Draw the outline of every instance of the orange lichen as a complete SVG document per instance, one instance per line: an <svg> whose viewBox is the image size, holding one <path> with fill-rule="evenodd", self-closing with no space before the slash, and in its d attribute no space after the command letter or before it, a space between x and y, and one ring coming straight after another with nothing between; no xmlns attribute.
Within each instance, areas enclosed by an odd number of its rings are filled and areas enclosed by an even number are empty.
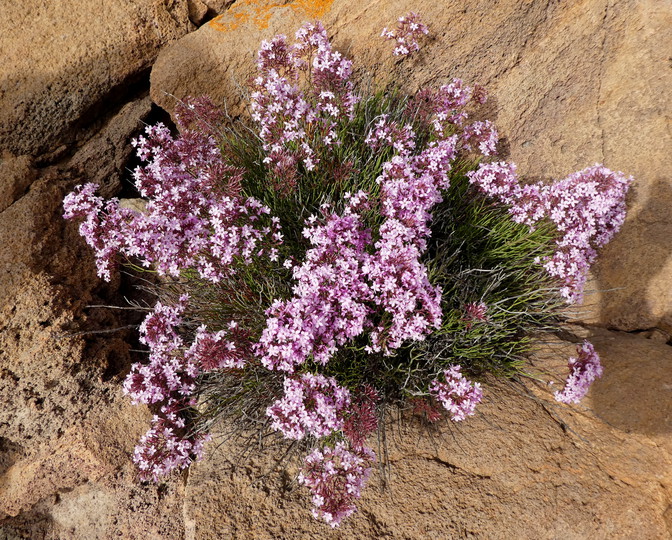
<svg viewBox="0 0 672 540"><path fill-rule="evenodd" d="M334 0L294 0L288 3L266 0L239 0L225 13L215 18L207 24L212 28L219 31L230 31L250 22L260 29L268 28L270 18L276 8L288 7L307 19L318 19L324 16L329 10Z"/></svg>

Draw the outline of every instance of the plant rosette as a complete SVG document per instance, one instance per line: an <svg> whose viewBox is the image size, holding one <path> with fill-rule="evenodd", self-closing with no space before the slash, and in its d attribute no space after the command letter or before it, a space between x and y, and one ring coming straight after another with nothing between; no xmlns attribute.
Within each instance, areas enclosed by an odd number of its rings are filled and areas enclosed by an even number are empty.
<svg viewBox="0 0 672 540"><path fill-rule="evenodd" d="M409 409L434 423L443 417L457 423L474 414L484 392L481 382L487 375L512 378L526 375L529 353L538 335L556 329L566 305L580 303L588 269L625 220L625 196L631 179L597 164L551 184L520 182L514 165L497 159L497 132L491 122L469 120L486 99L484 88L466 86L459 80L407 96L393 89L361 94L351 79L352 62L333 49L321 23L308 23L298 30L294 44L281 35L262 43L252 84L249 121L233 123L206 98L186 99L176 107L177 135L158 123L132 143L145 164L134 171L135 186L147 203L143 214L97 196L95 184L80 186L64 200L65 218L82 220L79 231L94 250L99 276L107 281L119 260L160 276L154 287L158 301L139 328L141 341L148 349L147 360L134 364L122 387L135 403L149 404L156 415L133 454L141 479L156 481L200 458L209 434L233 425L236 433L273 434L304 449L305 457L298 480L312 492L313 514L335 527L352 512L377 458L366 440L379 428L389 407ZM556 400L577 403L603 370L593 347L586 341L569 363L570 375ZM412 13L381 35L395 44L393 54L403 56L418 49L427 27Z"/></svg>

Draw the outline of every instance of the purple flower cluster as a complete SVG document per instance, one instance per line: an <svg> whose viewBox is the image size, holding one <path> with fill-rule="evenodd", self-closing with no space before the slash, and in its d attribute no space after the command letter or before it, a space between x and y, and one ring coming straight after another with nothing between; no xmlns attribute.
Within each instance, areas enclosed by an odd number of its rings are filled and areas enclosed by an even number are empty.
<svg viewBox="0 0 672 540"><path fill-rule="evenodd" d="M477 303L473 302L465 305L464 310L464 317L461 319L467 323L467 329L470 329L476 321L483 322L488 320L488 314L487 316L488 306L483 302L479 302Z"/></svg>
<svg viewBox="0 0 672 540"><path fill-rule="evenodd" d="M252 355L249 332L241 328L235 321L231 321L227 330L221 330L214 333L208 332L206 325L201 325L198 329L194 340L190 348L186 351L185 356L191 359L194 364L198 365L200 369L207 371L223 369L240 369L244 368L248 360Z"/></svg>
<svg viewBox="0 0 672 540"><path fill-rule="evenodd" d="M179 276L184 270L193 269L204 279L217 283L234 272L237 264L250 264L260 257L277 258L277 246L283 241L278 219L268 217L269 210L254 199L240 197L240 184L243 171L226 164L215 138L217 115L212 115L212 104L206 99L183 103L178 110L178 117L184 128L180 137L174 138L166 127L160 124L148 127L145 135L134 141L139 157L149 162L145 167L138 167L134 174L137 189L148 200L146 212L142 214L119 206L118 200L106 201L95 195L95 184L80 185L64 200L65 218L84 218L79 230L95 251L99 275L109 281L117 252L128 257L138 257L144 266L153 267L161 274ZM176 468L183 468L202 451L203 435L187 433L182 411L194 405L196 378L200 372L216 369L242 369L251 354L250 335L232 322L228 329L211 333L203 325L190 346L178 332L189 298L183 295L177 305L169 306L158 303L140 326L140 339L150 350L148 362L134 364L124 384L124 390L135 403L158 404L160 408L151 428L136 449L135 459L142 477L156 479Z"/></svg>
<svg viewBox="0 0 672 540"><path fill-rule="evenodd" d="M180 415L180 406L175 401L171 401L161 407L161 416L154 416L151 428L141 438L133 453L133 460L138 468L138 472L140 480L157 482L163 477L174 471L186 468L194 461L202 458L204 444L211 438L207 435L199 434L187 436L179 434L187 432L184 420Z"/></svg>
<svg viewBox="0 0 672 540"><path fill-rule="evenodd" d="M267 414L272 420L272 428L281 431L286 438L300 440L308 434L318 438L325 437L342 428L345 413L351 403L350 394L348 390L339 386L334 378L306 373L296 377L286 377L284 383L284 396L273 403L267 410Z"/></svg>
<svg viewBox="0 0 672 540"><path fill-rule="evenodd" d="M491 121L477 121L465 126L462 137L463 145L464 149L471 150L476 147L480 153L485 156L495 155L498 141L498 134Z"/></svg>
<svg viewBox="0 0 672 540"><path fill-rule="evenodd" d="M195 379L199 372L199 367L180 351L184 343L176 329L182 322L182 317L189 298L184 294L177 305L170 307L157 302L153 312L146 317L140 328L140 340L150 348L149 362L145 364L135 363L123 385L124 392L129 395L134 403L161 403L159 414L153 417L152 426L136 446L133 459L143 480L156 480L176 469L186 468L193 460L201 457L206 435L189 434L183 415L184 410L194 405Z"/></svg>
<svg viewBox="0 0 672 540"><path fill-rule="evenodd" d="M563 403L578 403L587 393L592 383L603 374L603 368L601 365L599 357L592 344L585 340L582 345L577 348L578 357L571 357L568 362L570 373L566 381L564 389L554 394L556 400Z"/></svg>
<svg viewBox="0 0 672 540"><path fill-rule="evenodd" d="M396 46L393 52L394 56L404 56L419 50L418 38L429 33L427 26L420 22L420 16L411 11L408 15L400 17L395 30L389 30L385 27L382 31L381 36L388 40L395 40Z"/></svg>
<svg viewBox="0 0 672 540"><path fill-rule="evenodd" d="M198 367L180 354L180 349L184 344L181 336L175 330L182 322L182 316L189 297L184 295L177 306L167 306L157 301L155 308L145 319L140 327L140 341L150 348L149 362L145 364L135 363L124 383L124 390L131 398L133 402L149 404L168 401L176 396L186 399L193 394L195 377L198 373Z"/></svg>
<svg viewBox="0 0 672 540"><path fill-rule="evenodd" d="M450 366L449 369L444 371L445 383L438 380L433 380L429 388L430 394L441 403L450 414L453 421L460 421L474 414L476 405L481 401L483 394L479 383L472 383L462 375L460 366Z"/></svg>
<svg viewBox="0 0 672 540"><path fill-rule="evenodd" d="M82 186L77 186L74 191L67 195L64 200L64 218L69 219L85 218L79 227L80 235L84 237L91 248L93 248L96 261L98 276L108 281L111 279L111 271L115 265L115 258L118 252L126 245L127 239L126 232L127 224L135 219L135 213L129 209L121 208L117 199L105 201L100 197L95 195L97 188L95 184L89 183Z"/></svg>
<svg viewBox="0 0 672 540"><path fill-rule="evenodd" d="M352 394L337 379L306 371L310 365L326 366L338 351L361 336L369 337L364 352L394 355L406 342L423 340L442 323L442 288L431 283L425 263L433 210L449 187L449 175L458 155L494 156L499 136L490 121L467 122L469 105L485 102L485 91L456 79L440 88L420 90L397 117L383 113L368 124L365 142L373 155L391 149L371 192L347 193L304 221L302 233L309 245L302 260L294 255L282 264L293 274L291 297L275 299L265 312L265 326L253 332L233 321L211 329L189 318L189 297L184 294L174 306L159 302L140 326L140 340L150 349L148 362L133 365L123 387L134 403L154 404L159 412L133 454L142 478L156 480L201 456L207 436L189 431L186 413L196 405L199 375L219 369L232 376L244 376L251 365L284 372L284 392L266 410L272 428L292 440L331 438L308 455L298 481L311 489L315 515L335 527L355 510L355 502L369 476L375 455L364 443L377 426L378 390L365 384ZM243 266L272 262L280 273L279 250L283 241L280 219L258 200L242 195L246 171L230 165L221 149L218 127L223 117L207 99L184 102L176 112L182 135L175 137L160 123L133 142L146 165L133 172L137 189L148 202L144 214L120 207L119 200L103 201L92 183L77 187L64 201L66 219L83 219L79 230L95 252L99 276L109 280L118 253L166 275L206 280L225 290L230 277ZM352 62L333 50L323 27L318 23L303 25L291 46L283 35L261 44L251 104L272 189L287 196L297 187L299 176L324 164L334 182L355 173L355 160L331 163L342 130L354 117L357 100L351 80ZM470 183L508 207L514 221L533 227L542 219L552 220L559 233L556 254L540 263L561 283L564 298L580 301L587 270L600 248L612 238L625 219L624 199L630 180L597 164L552 185L520 185L513 164L491 161L469 174ZM482 399L482 388L462 375L460 366L451 366L428 384L426 398L415 400L416 411L431 421L439 420L441 404L455 422L466 419ZM585 342L569 363L571 372L563 391L554 394L558 402L578 402L602 369L592 344ZM398 29L381 34L396 41L395 56L418 50L418 38L428 30L415 13L399 19ZM482 302L464 305L466 327L488 320L488 306Z"/></svg>
<svg viewBox="0 0 672 540"><path fill-rule="evenodd" d="M378 181L381 185L381 214L385 219L380 228L380 239L374 243L376 250L367 269L376 304L392 317L388 327L378 325L371 333L371 350L389 353L408 340L421 340L433 329L439 327L442 319L441 300L441 288L430 284L426 268L420 259L426 249L426 239L430 236L431 208L441 200L441 190L448 187L448 172L455 153L455 138L450 138L433 144L416 156L395 156L383 166L383 173Z"/></svg>
<svg viewBox="0 0 672 540"><path fill-rule="evenodd" d="M625 196L632 180L620 172L613 172L601 165L596 165L572 174L566 178L547 187L543 192L549 218L555 223L562 237L557 243L558 249L552 258L544 263L549 274L559 279L564 286L560 293L572 302L580 302L588 271L597 257L597 249L607 244L620 228L624 221L626 212Z"/></svg>
<svg viewBox="0 0 672 540"><path fill-rule="evenodd" d="M299 482L311 489L314 517L322 519L333 527L337 527L343 520L355 512L356 508L354 503L361 495L361 491L370 475L371 465L375 460L375 456L371 450L367 448L348 449L347 445L343 442L339 442L333 448L328 446L314 450L305 459L304 467L299 475Z"/></svg>
<svg viewBox="0 0 672 540"><path fill-rule="evenodd" d="M253 198L241 198L236 193L243 172L225 164L215 138L187 130L175 140L166 127L160 124L147 127L147 138L141 136L135 142L139 157L150 160L146 168L138 167L134 173L136 185L142 196L149 200L144 214L120 207L116 199L106 202L94 195L96 187L93 183L80 186L64 200L65 218L84 218L79 231L95 251L99 276L109 280L116 253L139 258L144 266L155 268L160 274L178 276L185 269L194 268L202 278L216 283L231 274L235 261L250 265L254 258L265 256L274 259L283 237L277 220L267 218L270 210Z"/></svg>
<svg viewBox="0 0 672 540"><path fill-rule="evenodd" d="M364 448L367 437L378 429L378 419L376 409L376 405L380 398L378 393L374 388L369 385L365 385L356 391L356 398L353 400L349 409L349 415L345 420L342 429L343 433L353 448L357 449Z"/></svg>
<svg viewBox="0 0 672 540"><path fill-rule="evenodd" d="M310 241L313 247L307 251L304 262L292 269L296 281L293 298L283 301L277 300L267 311L268 319L257 348L257 353L266 367L292 372L310 356L318 363L326 364L337 348L364 331L370 310L366 305L371 296L369 288L362 278L362 271L367 255L364 249L370 240L370 232L364 227L356 208L367 203L365 193L358 193L350 198L343 215L329 214L324 224L318 224L315 216L311 217L303 233Z"/></svg>
<svg viewBox="0 0 672 540"><path fill-rule="evenodd" d="M625 196L632 180L620 172L613 172L598 164L580 171L550 185L538 184L521 185L518 180L514 165L504 162L480 164L479 170L468 173L471 183L487 194L508 205L514 220L532 227L545 216L554 223L558 230L557 249L554 255L543 262L547 272L561 283L560 293L569 303L581 302L588 271L597 256L597 249L607 244L620 228L625 218Z"/></svg>
<svg viewBox="0 0 672 540"><path fill-rule="evenodd" d="M389 115L383 114L377 121L365 140L365 142L372 150L377 151L384 146L392 146L398 154L407 155L415 148L415 134L410 125L401 126L397 123L390 120Z"/></svg>
<svg viewBox="0 0 672 540"><path fill-rule="evenodd" d="M352 70L352 62L333 50L321 22L305 24L296 34L296 43L290 47L285 36L279 35L268 41L262 42L257 63L259 73L254 82L254 90L251 96L252 118L259 124L259 134L266 154L265 163L269 164L287 191L294 187L297 173L297 165L300 161L307 171L313 170L320 160L315 148L318 144L327 148L337 143L336 127L342 117L352 118L358 98L353 92L353 85L349 80ZM310 92L303 92L299 86L303 73L309 80Z"/></svg>

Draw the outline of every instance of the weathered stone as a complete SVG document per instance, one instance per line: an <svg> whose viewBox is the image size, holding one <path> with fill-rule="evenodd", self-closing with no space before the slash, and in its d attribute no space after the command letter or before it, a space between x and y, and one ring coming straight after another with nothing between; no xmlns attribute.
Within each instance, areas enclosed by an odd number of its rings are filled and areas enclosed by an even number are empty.
<svg viewBox="0 0 672 540"><path fill-rule="evenodd" d="M672 235L672 167L666 153L672 145L669 128L671 74L667 52L672 44L672 11L658 1L626 1L594 0L579 3L515 2L492 3L474 0L452 4L398 0L387 2L383 11L378 5L340 0L307 3L297 0L284 5L250 0L238 3L202 28L163 49L151 74L151 97L158 104L171 112L175 96L208 94L237 115L245 110L241 89L254 71L254 55L261 41L281 32L290 36L304 20L321 17L336 46L353 58L361 79L400 84L409 92L427 84L437 85L456 77L486 85L492 96L490 108L504 141L505 156L518 163L520 172L529 178L558 179L598 162L635 177L627 222L615 240L604 249L590 285L597 291L589 295L579 319L625 330L646 329L656 326L672 331L672 261L669 240ZM407 59L391 59L391 45L378 37L382 27L394 24L394 18L411 10L421 13L432 35L418 54Z"/></svg>
<svg viewBox="0 0 672 540"><path fill-rule="evenodd" d="M206 19L208 12L208 6L200 0L188 0L188 6L189 18L191 22L198 26Z"/></svg>
<svg viewBox="0 0 672 540"><path fill-rule="evenodd" d="M101 186L99 192L107 198L117 194L121 188L123 180L131 181L131 173L125 167L134 150L131 144L132 136L137 136L144 128L143 122L151 112L151 105L150 98L146 97L129 102L101 128L99 132L83 145L68 163L69 168L88 182L92 182ZM100 156L106 156L103 161Z"/></svg>
<svg viewBox="0 0 672 540"><path fill-rule="evenodd" d="M274 472L255 484L255 480L271 470L274 458L254 452L255 457L241 460L236 457L241 448L224 443L191 469L186 490L185 523L188 539L243 538L461 538L469 536L488 538L574 538L617 537L665 538L669 533L669 519L665 516L672 497L670 402L663 384L672 358L671 348L629 335L597 330L586 332L602 356L606 372L580 406L567 406L554 402L548 385L528 390L516 385L485 386L486 396L476 415L458 424L442 425L437 431L416 424L389 425L389 485L383 490L380 473L376 470L358 505L359 511L335 531L311 518L309 492L292 482L298 465L293 462L286 473ZM543 373L566 377L568 356L575 353L575 344L557 340L540 352L534 363ZM648 373L640 389L634 388L643 379L633 374L637 358Z"/></svg>
<svg viewBox="0 0 672 540"><path fill-rule="evenodd" d="M37 154L54 149L58 141L72 141L78 139L78 127L92 120L100 110L109 110L150 67L162 45L187 33L192 27L189 21L186 0L159 2L151 0L106 0L93 6L79 0L68 0L46 3L39 0L20 1L11 0L0 7L0 48L2 52L0 90L0 150L8 150L15 154Z"/></svg>
<svg viewBox="0 0 672 540"><path fill-rule="evenodd" d="M4 158L0 159L0 213L20 198L33 181L36 175L35 171L31 168L32 162L29 156L21 156L17 157L7 156Z"/></svg>

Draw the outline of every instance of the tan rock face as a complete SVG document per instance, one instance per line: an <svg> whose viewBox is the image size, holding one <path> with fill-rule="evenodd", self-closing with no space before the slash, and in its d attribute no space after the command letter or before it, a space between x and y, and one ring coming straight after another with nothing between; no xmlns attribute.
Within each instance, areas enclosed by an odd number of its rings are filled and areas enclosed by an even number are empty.
<svg viewBox="0 0 672 540"><path fill-rule="evenodd" d="M666 161L669 147L669 10L657 1L509 2L411 3L395 0L375 4L335 0L275 2L238 0L220 17L165 49L152 71L152 99L170 111L175 97L208 93L237 114L242 111L241 87L252 73L258 42L279 32L290 34L306 19L322 17L337 46L355 58L361 78L402 82L411 91L424 84L439 84L455 76L490 86L492 112L506 141L507 152L531 177L556 178L600 160L637 177L628 224L604 253L593 280L595 288L619 290L592 295L593 313L583 318L627 329L661 326L647 336L572 328L574 341L590 336L602 358L606 372L581 407L542 404L510 387L486 389L487 399L476 418L429 435L417 425L390 433L390 478L386 492L376 472L353 519L336 532L310 518L308 493L292 484L296 466L253 484L273 463L268 455L238 461L236 447L223 447L186 473L158 486L138 484L131 458L135 442L149 426L150 410L132 405L121 392L121 381L136 356L136 329L109 330L139 323L140 315L88 307L92 304L124 304L123 296L136 295L125 276L103 284L95 276L92 254L72 224L61 220L63 196L77 183L96 181L105 197L118 195L131 151L129 143L151 111L149 101L128 85L153 62L159 48L193 28L189 22L228 8L228 0L106 1L95 9L72 0L54 2L31 1L0 6L0 149L13 152L0 160L0 538L90 539L97 538L463 538L666 538L672 529L669 369L672 349L665 342L670 333L670 172ZM411 9L423 13L434 35L414 59L389 60L390 45L377 39L380 29ZM536 359L537 366L561 378L575 344L557 343ZM536 400L550 398L548 387L534 389Z"/></svg>
<svg viewBox="0 0 672 540"><path fill-rule="evenodd" d="M0 159L0 212L4 211L8 207L21 197L33 181L36 175L34 171L31 167L31 160L29 156L25 156L15 157L9 156L4 159Z"/></svg>
<svg viewBox="0 0 672 540"><path fill-rule="evenodd" d="M240 460L236 455L240 448L224 444L191 469L186 489L185 518L188 539L235 538L463 538L473 536L481 538L666 538L671 524L665 517L670 500L671 456L662 449L670 446L669 407L650 409L654 400L666 401L661 384L672 358L669 348L641 338L604 331L589 334L604 359L606 376L595 385L588 400L578 407L564 407L554 401L548 388L542 387L529 394L521 387L504 385L486 386L486 396L476 415L458 424L443 423L439 430L416 423L394 424L388 428L389 458L389 484L383 489L381 472L375 470L359 504L359 510L336 531L310 517L309 491L292 483L298 464L289 467L289 473L275 472L254 483L274 466L270 455ZM560 340L539 353L535 363L540 370L566 375L566 360L576 347ZM639 358L649 358L646 368L653 384L639 388L636 400L628 399L634 383L622 385L632 374L631 351ZM612 403L620 398L624 403L621 407ZM632 412L628 418L625 401Z"/></svg>
<svg viewBox="0 0 672 540"><path fill-rule="evenodd" d="M121 375L130 365L134 331L118 327L137 323L141 315L120 316L118 312L86 307L91 304L122 304L121 291L129 285L118 277L107 285L97 280L91 252L77 232L77 225L62 219L62 197L77 183L93 180L101 183L101 192L109 196L117 193L131 149L129 139L138 133L151 105L146 97L129 102L115 115L98 121L102 128L71 157L54 166L37 168L28 157L3 159L0 168L8 204L0 213L0 537L65 539L70 538L170 538L174 531L182 528L180 483L169 483L161 487L139 485L130 456L139 437L146 431L151 415L146 408L133 406L120 390Z"/></svg>
<svg viewBox="0 0 672 540"><path fill-rule="evenodd" d="M26 2L4 2L0 11L0 48L3 52L0 61L0 150L8 150L15 154L35 154L55 149L57 141L77 140L79 126L89 122L121 97L143 72L149 68L161 46L187 33L190 29L186 0L159 2L151 0L107 0L94 6L75 0L44 3L40 0L30 0Z"/></svg>
<svg viewBox="0 0 672 540"><path fill-rule="evenodd" d="M260 41L279 33L292 34L304 20L320 16L338 48L353 58L360 78L403 85L410 92L426 84L439 85L455 77L486 85L491 92L491 112L504 140L504 157L517 163L522 174L530 178L557 179L598 162L636 177L630 198L628 219L619 236L604 250L591 283L596 292L586 296L587 307L579 319L625 330L651 328L672 329L672 261L670 257L672 169L667 156L672 145L670 122L672 74L667 53L672 45L672 10L656 0L615 2L598 0L575 3L510 2L486 3L474 0L454 4L397 0L380 5L339 0L309 3L296 1L270 9L271 2L240 2L222 16L163 50L152 70L151 99L169 111L173 109L175 96L209 94L236 114L245 109L240 90L254 70L254 56ZM391 45L378 38L382 27L394 24L394 18L411 10L420 12L428 23L432 37L417 56L402 60L391 60Z"/></svg>

